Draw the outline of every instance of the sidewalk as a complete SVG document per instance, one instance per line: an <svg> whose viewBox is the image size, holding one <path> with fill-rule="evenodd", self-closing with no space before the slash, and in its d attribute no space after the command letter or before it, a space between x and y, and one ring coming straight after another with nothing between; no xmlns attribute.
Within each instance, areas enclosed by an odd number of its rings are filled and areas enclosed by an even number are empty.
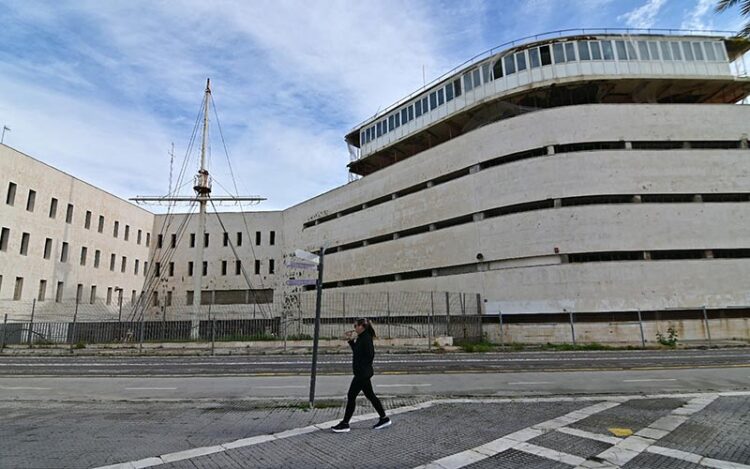
<svg viewBox="0 0 750 469"><path fill-rule="evenodd" d="M311 410L293 406L279 407L272 402L251 404L247 402L207 405L188 403L51 404L31 407L11 402L0 403L0 466L19 468L60 467L129 467L198 468L294 467L317 468L361 467L380 468L547 468L594 467L659 468L750 467L750 428L746 423L750 413L750 392L651 395L559 397L532 399L507 399L383 400L395 424L379 432L370 429L376 418L368 404L361 402L350 433L334 434L327 429L342 416L343 401L323 403L325 407Z"/></svg>

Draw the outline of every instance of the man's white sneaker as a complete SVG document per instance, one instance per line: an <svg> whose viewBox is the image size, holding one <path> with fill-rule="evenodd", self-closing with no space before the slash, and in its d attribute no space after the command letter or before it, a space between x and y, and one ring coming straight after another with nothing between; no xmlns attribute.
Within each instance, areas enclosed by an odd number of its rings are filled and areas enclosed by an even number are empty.
<svg viewBox="0 0 750 469"><path fill-rule="evenodd" d="M373 427L373 429L377 430L385 428L391 425L392 424L391 420L387 417L386 417L379 419L379 420Z"/></svg>

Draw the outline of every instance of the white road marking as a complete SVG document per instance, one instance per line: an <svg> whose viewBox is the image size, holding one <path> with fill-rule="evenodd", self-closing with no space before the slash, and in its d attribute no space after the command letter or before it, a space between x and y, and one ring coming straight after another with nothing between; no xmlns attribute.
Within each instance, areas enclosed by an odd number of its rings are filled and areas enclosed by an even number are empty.
<svg viewBox="0 0 750 469"><path fill-rule="evenodd" d="M639 382L652 382L673 381L677 381L677 379L669 379L663 378L665 379L631 379L623 380L623 382L632 382L630 383Z"/></svg>
<svg viewBox="0 0 750 469"><path fill-rule="evenodd" d="M35 387L15 386L0 386L0 389L11 390L49 390L53 388L45 387Z"/></svg>
<svg viewBox="0 0 750 469"><path fill-rule="evenodd" d="M178 388L174 387L128 387L123 389L128 390L139 390L137 391L146 390L175 390Z"/></svg>
<svg viewBox="0 0 750 469"><path fill-rule="evenodd" d="M612 436L599 434L578 429L574 428L567 427L563 427L556 430L559 432L574 436L576 436L593 440L608 443L613 445L619 443L622 439L617 437Z"/></svg>
<svg viewBox="0 0 750 469"><path fill-rule="evenodd" d="M418 384L377 384L376 387L384 387L382 388L389 387L427 387L431 386L431 384L425 383L422 383Z"/></svg>
<svg viewBox="0 0 750 469"><path fill-rule="evenodd" d="M651 446L646 451L651 453L665 456L676 459L701 465L706 467L726 469L750 469L750 465L739 463L726 461L705 457L701 455L673 449L656 446Z"/></svg>
<svg viewBox="0 0 750 469"><path fill-rule="evenodd" d="M596 456L599 461L603 461L617 467L623 466L655 444L657 440L650 438L640 432L626 438ZM673 410L669 415L659 418L643 430L661 430L667 432L672 431L688 420L689 416L703 409L720 396L718 394L708 394L691 399L687 404ZM579 465L576 469L587 469L594 462L589 460Z"/></svg>
<svg viewBox="0 0 750 469"><path fill-rule="evenodd" d="M557 461L574 466L584 463L585 459L577 456L543 447L527 443L522 443L514 447L514 449L538 456L555 461Z"/></svg>
<svg viewBox="0 0 750 469"><path fill-rule="evenodd" d="M528 441L541 435L584 419L595 414L619 405L620 402L605 401L569 413L515 432L480 446L442 458L420 466L414 469L458 469L493 456L509 449L521 446L527 449L531 449L532 445L525 446ZM575 461L579 465L584 459L580 459ZM574 458L572 455L565 455ZM566 460L573 460L566 457Z"/></svg>
<svg viewBox="0 0 750 469"><path fill-rule="evenodd" d="M270 385L268 386L252 386L252 388L257 389L284 389L301 388L305 388L308 386L300 385L280 385L274 386Z"/></svg>
<svg viewBox="0 0 750 469"><path fill-rule="evenodd" d="M440 404L472 404L520 402L525 403L552 402L599 402L594 405L524 429L466 452L471 454L467 464L453 465L449 464L432 467L443 469L450 467L462 467L476 460L482 460L523 443L549 431L557 430L576 435L566 426L596 413L618 405L629 400L636 400L666 398L705 398L706 394L698 393L684 393L682 394L650 394L640 395L594 396L530 398L514 398L444 399L429 401L420 404L393 409L387 413L392 416L428 408ZM218 445L223 451L260 444L265 442L320 430L328 430L340 420L330 421L275 434L252 437ZM216 451L217 446L193 448L194 453L184 451L101 467L97 469L124 469L143 468L161 465L179 455L184 459L190 458L190 454L210 454ZM714 398L720 396L750 396L749 391L732 391L710 394ZM729 467L726 462L704 458L706 467ZM375 413L353 417L351 422L358 422L375 419L379 416ZM594 439L604 441L601 434ZM750 469L750 467L736 465L742 469ZM582 432L577 435L586 437Z"/></svg>
<svg viewBox="0 0 750 469"><path fill-rule="evenodd" d="M510 382L507 384L512 385L529 385L548 384L554 384L551 382L545 382L541 381L543 382Z"/></svg>

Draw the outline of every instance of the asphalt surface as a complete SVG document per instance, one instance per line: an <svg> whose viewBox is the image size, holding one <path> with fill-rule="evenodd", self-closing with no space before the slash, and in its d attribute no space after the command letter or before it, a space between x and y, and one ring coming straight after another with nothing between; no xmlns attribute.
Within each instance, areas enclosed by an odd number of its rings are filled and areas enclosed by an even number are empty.
<svg viewBox="0 0 750 469"><path fill-rule="evenodd" d="M421 353L399 354L378 354L374 364L378 374L481 373L607 370L634 370L731 367L750 367L750 348L681 350L627 350L609 351L474 353L425 354ZM225 376L292 375L309 374L311 366L311 356L267 355L249 356L149 357L58 357L0 356L0 376ZM321 355L318 361L318 374L351 374L351 358L347 354Z"/></svg>

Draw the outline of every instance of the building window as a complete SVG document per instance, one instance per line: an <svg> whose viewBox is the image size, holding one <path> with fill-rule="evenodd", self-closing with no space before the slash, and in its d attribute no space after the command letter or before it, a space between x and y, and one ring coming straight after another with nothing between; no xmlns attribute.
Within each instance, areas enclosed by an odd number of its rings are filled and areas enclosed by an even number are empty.
<svg viewBox="0 0 750 469"><path fill-rule="evenodd" d="M158 306L159 304L159 298L158 291L154 291L152 295L153 300L152 302L152 306Z"/></svg>
<svg viewBox="0 0 750 469"><path fill-rule="evenodd" d="M130 229L129 225L125 225L124 240L127 241L129 240L129 235Z"/></svg>
<svg viewBox="0 0 750 469"><path fill-rule="evenodd" d="M55 298L55 302L60 303L58 302L62 302L63 299L64 283L65 282L59 281L57 283Z"/></svg>
<svg viewBox="0 0 750 469"><path fill-rule="evenodd" d="M81 248L80 260L80 264L81 266L85 266L86 265L87 251L87 246L86 248L85 246Z"/></svg>
<svg viewBox="0 0 750 469"><path fill-rule="evenodd" d="M90 296L89 303L91 304L95 304L96 300L96 285L92 285L90 291Z"/></svg>
<svg viewBox="0 0 750 469"><path fill-rule="evenodd" d="M103 230L105 222L104 216L102 216L100 215L98 219L98 233L103 233Z"/></svg>
<svg viewBox="0 0 750 469"><path fill-rule="evenodd" d="M121 273L125 273L126 271L127 262L127 258L126 256L122 256L121 261Z"/></svg>
<svg viewBox="0 0 750 469"><path fill-rule="evenodd" d="M6 196L6 204L12 206L14 205L15 198L17 185L13 182L9 182L8 188Z"/></svg>
<svg viewBox="0 0 750 469"><path fill-rule="evenodd" d="M195 240L196 238L195 233L191 233L190 236L190 241L189 246L190 248L194 248L195 246Z"/></svg>
<svg viewBox="0 0 750 469"><path fill-rule="evenodd" d="M170 246L173 250L176 246L177 240L176 234L171 234L170 245Z"/></svg>
<svg viewBox="0 0 750 469"><path fill-rule="evenodd" d="M204 276L208 275L207 269L208 265L208 263L207 261L203 261L202 266L202 275Z"/></svg>
<svg viewBox="0 0 750 469"><path fill-rule="evenodd" d="M86 211L85 215L85 219L84 228L86 229L90 229L92 213L91 211Z"/></svg>
<svg viewBox="0 0 750 469"><path fill-rule="evenodd" d="M77 284L76 297L76 303L79 303L81 298L83 294L83 284Z"/></svg>
<svg viewBox="0 0 750 469"><path fill-rule="evenodd" d="M258 275L260 274L261 268L261 264L260 260L255 260L255 274Z"/></svg>
<svg viewBox="0 0 750 469"><path fill-rule="evenodd" d="M71 224L73 220L73 213L74 207L71 203L67 205L66 216L66 223Z"/></svg>
<svg viewBox="0 0 750 469"><path fill-rule="evenodd" d="M186 305L192 305L194 301L193 299L194 297L193 291L189 290L187 290L186 293Z"/></svg>
<svg viewBox="0 0 750 469"><path fill-rule="evenodd" d="M172 305L172 296L173 292L171 291L167 291L166 295L165 304L167 307Z"/></svg>
<svg viewBox="0 0 750 469"><path fill-rule="evenodd" d="M114 221L113 228L113 237L116 238L118 237L119 227L119 221Z"/></svg>
<svg viewBox="0 0 750 469"><path fill-rule="evenodd" d="M163 236L162 234L158 234L157 237L157 249L161 249L163 245Z"/></svg>
<svg viewBox="0 0 750 469"><path fill-rule="evenodd" d="M204 233L204 247L208 247L209 245L209 233Z"/></svg>
<svg viewBox="0 0 750 469"><path fill-rule="evenodd" d="M260 231L256 231L255 242L256 246L259 246L261 243L261 233Z"/></svg>
<svg viewBox="0 0 750 469"><path fill-rule="evenodd" d="M275 245L275 231L270 231L269 244L271 245Z"/></svg>
<svg viewBox="0 0 750 469"><path fill-rule="evenodd" d="M155 265L155 276L159 277L161 273L160 270L160 262L156 262Z"/></svg>
<svg viewBox="0 0 750 469"><path fill-rule="evenodd" d="M240 260L236 260L235 263L235 275L240 275L241 273L242 265Z"/></svg>
<svg viewBox="0 0 750 469"><path fill-rule="evenodd" d="M26 207L26 211L33 212L34 210L36 194L36 191L29 189Z"/></svg>
<svg viewBox="0 0 750 469"><path fill-rule="evenodd" d="M147 232L146 235L146 247L149 247L150 245L150 233Z"/></svg>
<svg viewBox="0 0 750 469"><path fill-rule="evenodd" d="M270 274L274 274L275 272L275 263L274 259L270 259L269 262L269 266L268 273Z"/></svg>
<svg viewBox="0 0 750 469"><path fill-rule="evenodd" d="M106 302L107 305L110 305L112 301L112 295L113 291L112 287L108 287L107 291Z"/></svg>
<svg viewBox="0 0 750 469"><path fill-rule="evenodd" d="M20 250L20 255L24 255L24 256L28 255L28 249L30 234L28 233L22 233L22 236Z"/></svg>
<svg viewBox="0 0 750 469"><path fill-rule="evenodd" d="M67 262L68 258L68 247L69 247L67 242L62 242L62 246L61 253L60 262L64 262L63 263Z"/></svg>
<svg viewBox="0 0 750 469"><path fill-rule="evenodd" d="M135 259L134 266L134 275L137 275L139 271L139 260L137 259Z"/></svg>
<svg viewBox="0 0 750 469"><path fill-rule="evenodd" d="M13 299L14 301L18 301L20 300L22 296L23 286L23 277L16 277L15 287L14 292Z"/></svg>
<svg viewBox="0 0 750 469"><path fill-rule="evenodd" d="M116 254L114 253L112 253L110 259L110 271L114 271L115 269L116 258Z"/></svg>
<svg viewBox="0 0 750 469"><path fill-rule="evenodd" d="M99 250L95 250L94 268L99 268L100 264L101 251Z"/></svg>
<svg viewBox="0 0 750 469"><path fill-rule="evenodd" d="M229 236L227 232L224 232L223 235L223 245L224 247L228 246L229 242Z"/></svg>
<svg viewBox="0 0 750 469"><path fill-rule="evenodd" d="M188 264L188 276L193 276L194 263L191 261L189 261Z"/></svg>
<svg viewBox="0 0 750 469"><path fill-rule="evenodd" d="M40 301L45 301L46 296L47 282L46 280L42 279L39 284L39 288L37 300Z"/></svg>
<svg viewBox="0 0 750 469"><path fill-rule="evenodd" d="M223 276L227 274L227 262L228 261L224 260L222 261L221 262L221 275Z"/></svg>
<svg viewBox="0 0 750 469"><path fill-rule="evenodd" d="M57 199L53 197L50 202L49 217L50 218L54 219L56 216L58 201Z"/></svg>
<svg viewBox="0 0 750 469"><path fill-rule="evenodd" d="M236 237L236 244L238 247L242 245L242 232L237 232Z"/></svg>
<svg viewBox="0 0 750 469"><path fill-rule="evenodd" d="M51 259L52 239L50 238L46 238L45 241L43 254L43 258L46 259Z"/></svg>
<svg viewBox="0 0 750 469"><path fill-rule="evenodd" d="M5 227L3 227L0 231L0 251L7 251L8 247L9 240L10 234L10 229Z"/></svg>
<svg viewBox="0 0 750 469"><path fill-rule="evenodd" d="M140 229L138 230L137 231L137 245L140 245L142 241L142 230Z"/></svg>
<svg viewBox="0 0 750 469"><path fill-rule="evenodd" d="M144 261L144 265L143 272L144 276L146 276L148 271L148 262L146 261Z"/></svg>
<svg viewBox="0 0 750 469"><path fill-rule="evenodd" d="M171 277L175 276L174 275L174 262L169 262L168 267L168 275Z"/></svg>

